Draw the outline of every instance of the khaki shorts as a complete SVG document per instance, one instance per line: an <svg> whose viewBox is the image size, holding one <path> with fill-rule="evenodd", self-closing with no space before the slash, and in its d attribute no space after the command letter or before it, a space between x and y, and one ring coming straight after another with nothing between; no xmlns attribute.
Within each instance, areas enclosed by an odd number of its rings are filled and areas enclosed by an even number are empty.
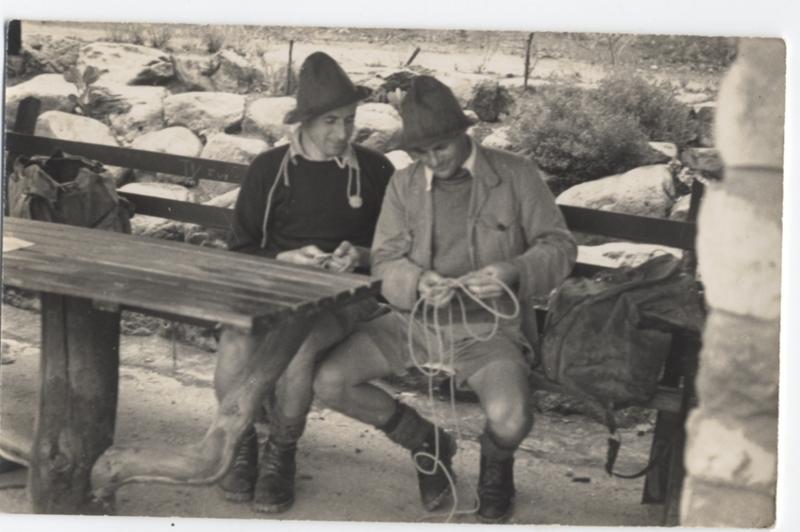
<svg viewBox="0 0 800 532"><path fill-rule="evenodd" d="M411 320L409 314L395 311L391 311L376 318L358 323L354 329L369 335L391 367L394 373L398 375L407 374L409 368L415 365L437 368L455 374L457 384L462 387L469 378L482 368L498 360L508 360L519 366L519 371L527 375L531 370L524 352L525 345L519 340L520 336L515 340L509 332L499 329L491 339L484 341L476 340L462 323L442 327L443 350L440 345L432 328L416 320ZM471 330L485 337L491 328L491 324L483 323L471 323Z"/></svg>
<svg viewBox="0 0 800 532"><path fill-rule="evenodd" d="M360 322L373 319L383 314L389 313L389 308L378 303L376 299L372 298L367 298L334 310L330 312L339 322L344 332L348 335L354 331L356 327Z"/></svg>

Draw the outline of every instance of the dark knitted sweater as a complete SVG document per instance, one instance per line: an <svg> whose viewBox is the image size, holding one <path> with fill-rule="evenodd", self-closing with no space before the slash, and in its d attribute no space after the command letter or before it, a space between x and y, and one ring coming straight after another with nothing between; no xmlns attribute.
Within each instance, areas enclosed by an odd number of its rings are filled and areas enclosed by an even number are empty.
<svg viewBox="0 0 800 532"><path fill-rule="evenodd" d="M380 210L385 189L394 170L389 160L378 152L354 144L360 170L362 207L355 209L348 204L348 167L341 168L333 161L311 161L299 156L295 157L296 164L289 162L289 186L278 183L273 194L267 229L267 248L261 248L263 222L268 194L277 176L282 161L289 147L286 145L266 151L254 159L242 184L236 204L229 244L231 250L273 258L278 253L312 244L327 252L331 252L345 239L358 246L370 247ZM350 193L356 192L354 182Z"/></svg>

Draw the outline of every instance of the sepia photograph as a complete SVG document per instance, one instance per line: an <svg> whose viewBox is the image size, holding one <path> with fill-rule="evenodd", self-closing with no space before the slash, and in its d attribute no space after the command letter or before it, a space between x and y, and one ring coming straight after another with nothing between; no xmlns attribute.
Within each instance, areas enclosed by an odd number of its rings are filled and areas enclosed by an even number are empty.
<svg viewBox="0 0 800 532"><path fill-rule="evenodd" d="M320 24L272 23L266 14L250 23L210 23L209 16L169 21L136 17L4 18L2 286L0 376L0 514L240 519L276 527L280 522L521 525L771 528L777 524L779 379L783 370L781 331L785 128L787 96L787 41L778 33L558 31L523 20L514 27L454 27L446 19L406 25Z"/></svg>

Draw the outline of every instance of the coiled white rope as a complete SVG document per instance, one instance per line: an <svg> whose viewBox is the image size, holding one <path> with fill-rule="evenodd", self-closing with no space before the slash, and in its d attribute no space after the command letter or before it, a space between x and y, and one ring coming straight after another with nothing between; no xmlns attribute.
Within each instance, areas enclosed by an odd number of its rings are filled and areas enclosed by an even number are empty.
<svg viewBox="0 0 800 532"><path fill-rule="evenodd" d="M477 512L477 485L474 489L476 503L470 508L458 510L459 504L456 481L440 459L438 411L434 399L434 378L443 372L445 367L455 369L455 342L452 330L453 323L453 298L447 303L447 329L449 333L449 340L446 344L438 307L430 302L450 292L460 310L462 323L469 337L476 341L484 342L492 339L497 333L501 320L515 319L520 314L520 303L513 290L498 278L486 275L484 279L494 283L501 288L513 304L513 311L507 314L499 311L493 297L490 304L471 292L467 285L467 280L477 275L473 273L457 278L446 278L425 296L421 296L412 307L408 329L408 347L411 359L417 369L428 378L428 401L433 416L435 453L417 452L413 457L416 469L421 473L430 475L436 472L437 467L443 471L449 482L453 501L450 512L431 515L436 516L446 516L445 522L449 522L456 514L463 515ZM488 334L482 335L469 326L466 304L470 299L481 308L493 316L492 326ZM429 360L427 364L419 360L414 350L414 332L415 322L420 322L425 333L425 345ZM455 424L455 445L462 438L455 402L455 380L450 378L450 408ZM431 469L424 468L417 460L422 457L430 459L434 462ZM429 332L432 328L436 345L431 345ZM435 364L430 369L431 358L436 358ZM433 315L433 322L429 324L429 315ZM421 318L417 317L421 310Z"/></svg>

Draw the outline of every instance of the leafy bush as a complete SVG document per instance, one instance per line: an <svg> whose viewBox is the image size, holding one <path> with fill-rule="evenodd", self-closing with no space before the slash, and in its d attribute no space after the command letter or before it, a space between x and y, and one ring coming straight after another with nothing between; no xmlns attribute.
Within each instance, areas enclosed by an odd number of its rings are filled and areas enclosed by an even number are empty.
<svg viewBox="0 0 800 532"><path fill-rule="evenodd" d="M203 47L210 53L215 53L221 50L227 39L222 27L207 25L202 27L201 40Z"/></svg>
<svg viewBox="0 0 800 532"><path fill-rule="evenodd" d="M537 96L521 105L516 126L511 130L516 132L515 143L527 154L531 155L547 173L562 177L560 188L591 179L624 171L637 166L647 150L647 138L634 118L626 114L614 113L598 103L593 91L563 86L553 86L540 91Z"/></svg>
<svg viewBox="0 0 800 532"><path fill-rule="evenodd" d="M166 49L167 45L172 37L172 31L171 27L167 25L156 24L148 30L149 42L152 47L162 49Z"/></svg>
<svg viewBox="0 0 800 532"><path fill-rule="evenodd" d="M507 89L501 86L495 81L483 81L474 87L472 97L469 103L468 107L476 112L480 120L488 122L496 122L499 118L500 114L507 112L513 101Z"/></svg>
<svg viewBox="0 0 800 532"><path fill-rule="evenodd" d="M675 98L674 90L670 84L666 82L654 86L642 78L619 75L606 77L600 84L596 93L597 100L612 113L630 115L638 121L640 127L649 140L672 142L680 146L687 144L697 135L687 107Z"/></svg>
<svg viewBox="0 0 800 532"><path fill-rule="evenodd" d="M597 89L585 89L561 85L545 87L518 103L513 131L514 141L523 153L532 156L547 173L560 177L550 184L556 193L577 183L625 171L652 162L652 151L646 142L650 140L668 141L683 145L692 140L695 134L688 107L678 102L665 86L654 86L641 79L613 77L602 82Z"/></svg>

